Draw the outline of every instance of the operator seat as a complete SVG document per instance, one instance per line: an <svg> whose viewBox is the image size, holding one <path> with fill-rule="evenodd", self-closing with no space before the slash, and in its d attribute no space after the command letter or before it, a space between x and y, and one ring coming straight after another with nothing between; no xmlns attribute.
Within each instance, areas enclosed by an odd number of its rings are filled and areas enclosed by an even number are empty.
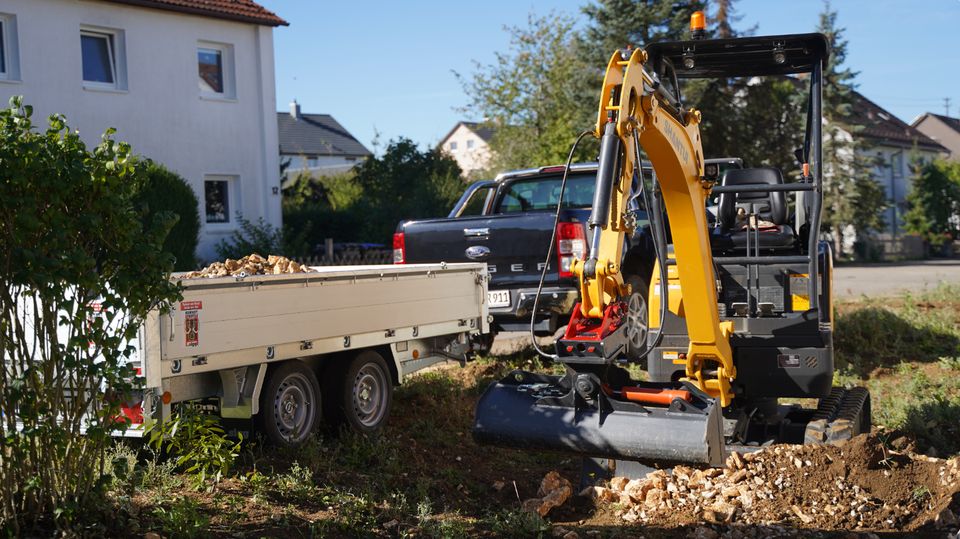
<svg viewBox="0 0 960 539"><path fill-rule="evenodd" d="M787 213L786 192L746 192L744 193L721 193L718 207L717 224L711 235L711 244L714 250L726 252L746 250L748 238L744 216L754 211L760 220L770 223L775 226L761 226L759 232L759 248L763 251L783 251L793 249L797 246L797 238L794 231L787 223ZM771 167L730 169L723 176L722 185L747 185L756 184L779 185L784 183L781 170Z"/></svg>

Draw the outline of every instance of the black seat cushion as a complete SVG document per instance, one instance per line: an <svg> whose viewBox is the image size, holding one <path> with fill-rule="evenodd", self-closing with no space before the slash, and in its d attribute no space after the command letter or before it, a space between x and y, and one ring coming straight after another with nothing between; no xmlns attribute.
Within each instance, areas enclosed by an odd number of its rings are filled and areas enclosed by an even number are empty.
<svg viewBox="0 0 960 539"><path fill-rule="evenodd" d="M715 250L724 251L746 250L749 232L743 228L745 221L737 218L738 210L742 209L744 214L756 213L760 220L772 223L777 227L760 227L758 241L760 249L781 251L795 247L797 241L795 232L787 223L787 207L785 192L760 193L722 193L718 204L718 226L711 231L711 245ZM731 169L726 172L722 180L722 185L745 185L752 184L779 185L784 183L780 169L769 167L745 169Z"/></svg>
<svg viewBox="0 0 960 539"><path fill-rule="evenodd" d="M793 248L796 244L796 236L794 230L788 225L779 225L774 229L760 229L759 234L759 249L764 250L784 250ZM745 250L747 242L747 231L725 231L719 228L714 228L710 236L711 244L714 250L726 251Z"/></svg>
<svg viewBox="0 0 960 539"><path fill-rule="evenodd" d="M742 208L747 215L754 209L760 219L779 225L786 224L787 216L787 207L785 193L781 192L759 193L722 193L720 197L718 215L721 229L728 230L738 228L737 223L738 208ZM780 169L769 167L762 168L740 169L727 170L723 178L722 185L745 185L754 184L779 185L784 183Z"/></svg>

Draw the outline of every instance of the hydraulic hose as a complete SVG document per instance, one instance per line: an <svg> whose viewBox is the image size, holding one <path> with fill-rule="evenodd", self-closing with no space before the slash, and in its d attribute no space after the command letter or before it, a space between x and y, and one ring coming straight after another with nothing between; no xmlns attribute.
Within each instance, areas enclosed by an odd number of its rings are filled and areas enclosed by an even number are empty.
<svg viewBox="0 0 960 539"><path fill-rule="evenodd" d="M658 208L653 209L651 193L646 189L640 152L638 143L634 143L635 158L639 179L639 188L647 211L651 226L651 230L655 236L652 241L656 258L658 262L660 275L660 326L655 339L642 354L638 355L635 360L645 359L662 341L663 333L663 325L669 300L668 296L667 265L666 254L661 251L661 239L665 245L665 231ZM639 135L635 127L633 131L634 140L639 142ZM653 217L656 209L656 218Z"/></svg>
<svg viewBox="0 0 960 539"><path fill-rule="evenodd" d="M562 202L568 175L576 149L584 137L588 135L593 135L593 131L585 131L579 134L569 153L564 170L561 182L553 228L545 260L539 281L537 291L535 296L531 314L530 327L530 332L531 340L536 351L541 356L554 361L558 360L557 354L549 354L542 350L539 345L536 338L535 331L536 315L538 311L539 301L548 267L552 256L562 208Z"/></svg>

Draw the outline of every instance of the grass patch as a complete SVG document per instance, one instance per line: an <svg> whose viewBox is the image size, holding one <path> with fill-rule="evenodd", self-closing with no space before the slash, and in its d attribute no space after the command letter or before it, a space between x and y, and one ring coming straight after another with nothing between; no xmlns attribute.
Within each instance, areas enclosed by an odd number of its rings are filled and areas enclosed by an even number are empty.
<svg viewBox="0 0 960 539"><path fill-rule="evenodd" d="M840 304L836 321L835 345L838 370L834 383L850 386L861 385L871 390L874 423L904 434L916 440L918 450L942 456L960 454L960 285L942 285L931 291L894 298L867 299Z"/></svg>

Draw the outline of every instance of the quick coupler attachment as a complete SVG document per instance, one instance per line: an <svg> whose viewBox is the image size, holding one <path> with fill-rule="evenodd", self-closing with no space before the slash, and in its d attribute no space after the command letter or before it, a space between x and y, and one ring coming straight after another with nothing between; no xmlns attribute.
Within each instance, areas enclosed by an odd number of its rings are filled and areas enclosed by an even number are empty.
<svg viewBox="0 0 960 539"><path fill-rule="evenodd" d="M480 398L476 410L473 436L477 443L532 450L549 450L576 454L581 456L624 460L722 465L725 452L720 405L690 383L642 383L614 390L600 382L593 375L572 373L562 377L514 371L502 380L491 385Z"/></svg>

